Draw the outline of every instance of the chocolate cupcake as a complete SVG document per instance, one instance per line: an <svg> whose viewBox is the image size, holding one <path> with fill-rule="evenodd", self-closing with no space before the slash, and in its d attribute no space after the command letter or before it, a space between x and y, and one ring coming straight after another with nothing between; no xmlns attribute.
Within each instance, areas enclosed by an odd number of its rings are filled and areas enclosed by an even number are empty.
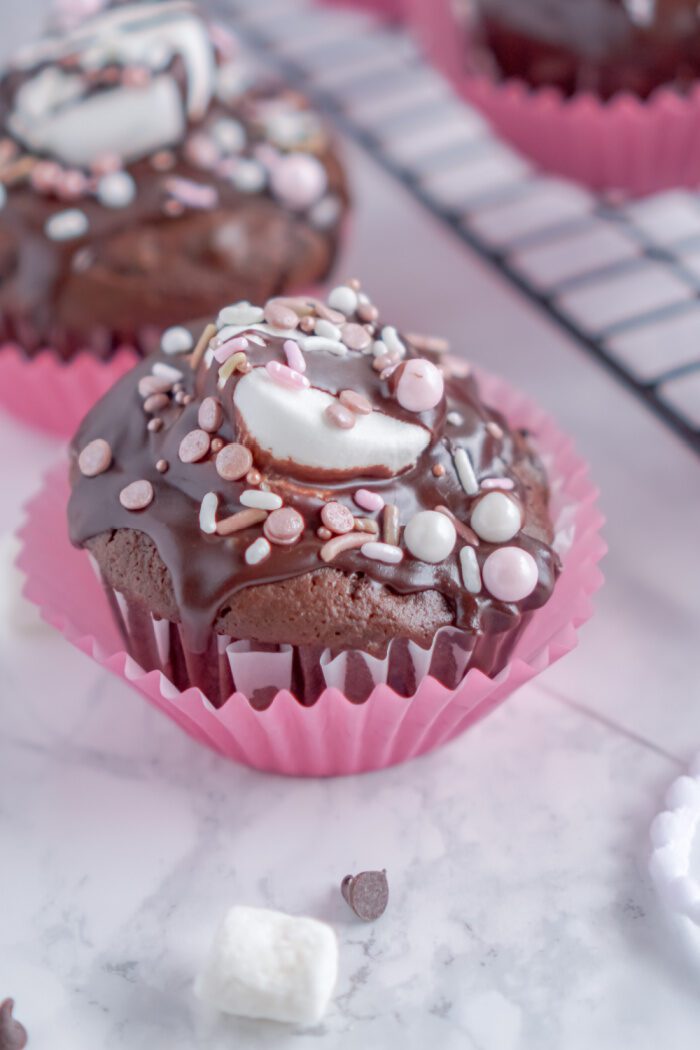
<svg viewBox="0 0 700 1050"><path fill-rule="evenodd" d="M40 40L18 55L0 81L0 338L16 343L28 356L47 346L65 360L84 348L102 358L123 344L149 350L167 325L211 313L231 296L259 300L293 289L307 289L327 274L334 260L347 194L343 170L323 125L298 93L257 75L231 36L206 22L194 4L179 0L115 4L67 30Z"/></svg>
<svg viewBox="0 0 700 1050"><path fill-rule="evenodd" d="M178 327L165 333L161 350L124 377L88 415L72 445L71 540L94 558L130 654L146 669L160 669L181 689L195 684L218 706L236 689L241 654L288 652L291 688L302 703L311 705L331 680L355 701L365 700L379 680L408 697L427 673L453 689L472 666L492 676L504 668L526 625L551 595L559 569L548 511L548 478L525 433L513 430L497 409L485 406L466 362L447 354L440 340L406 335L379 321L377 309L354 281L333 289L325 303L309 297L271 299L261 308L242 301L226 308L200 333ZM260 659L247 696L262 707L277 690Z"/></svg>

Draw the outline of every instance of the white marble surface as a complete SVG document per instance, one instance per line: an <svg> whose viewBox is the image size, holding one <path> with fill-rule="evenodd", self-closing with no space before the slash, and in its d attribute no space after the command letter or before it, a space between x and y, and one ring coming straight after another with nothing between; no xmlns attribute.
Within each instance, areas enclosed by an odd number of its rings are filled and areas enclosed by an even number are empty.
<svg viewBox="0 0 700 1050"><path fill-rule="evenodd" d="M354 149L349 150L360 207L341 273L360 273L375 297L408 328L441 330L467 349L470 356L525 387L573 433L602 488L610 552L596 618L583 630L580 647L484 723L437 754L381 774L331 781L294 781L253 773L207 752L50 632L3 627L0 635L0 997L13 994L35 1050L218 1050L230 1047L413 1050L621 1050L696 1050L700 1040L700 979L656 901L646 872L648 825L661 807L665 788L700 745L700 665L696 640L700 613L700 467L679 442L548 323L409 202ZM236 901L324 917L335 925L341 941L341 973L336 997L323 1024L308 1031L206 1016L192 995L192 980L221 914ZM3 491L0 532L10 531L41 472L60 453L56 444L0 417ZM369 927L352 920L336 887L344 873L373 866L387 867L393 896L385 917Z"/></svg>

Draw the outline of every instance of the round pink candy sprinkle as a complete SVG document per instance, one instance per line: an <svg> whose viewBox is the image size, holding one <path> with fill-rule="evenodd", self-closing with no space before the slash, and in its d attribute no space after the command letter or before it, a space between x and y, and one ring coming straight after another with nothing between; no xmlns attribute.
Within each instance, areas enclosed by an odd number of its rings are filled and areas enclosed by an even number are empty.
<svg viewBox="0 0 700 1050"><path fill-rule="evenodd" d="M321 518L323 525L333 533L341 535L351 532L354 528L354 517L351 511L343 505L335 501L332 501L325 504L321 511Z"/></svg>
<svg viewBox="0 0 700 1050"><path fill-rule="evenodd" d="M367 489L361 488L356 491L353 498L358 505L364 509L372 512L381 510L384 506L384 499L377 493Z"/></svg>
<svg viewBox="0 0 700 1050"><path fill-rule="evenodd" d="M213 354L215 359L218 363L222 364L235 353L247 350L249 344L247 339L241 335L228 340L213 350Z"/></svg>
<svg viewBox="0 0 700 1050"><path fill-rule="evenodd" d="M205 134L193 134L187 141L185 145L185 155L189 161L197 167L206 168L213 168L219 160L220 155L219 150L215 142Z"/></svg>
<svg viewBox="0 0 700 1050"><path fill-rule="evenodd" d="M352 390L342 390L338 398L342 404L356 414L361 415L366 415L372 413L372 406L369 400L362 395Z"/></svg>
<svg viewBox="0 0 700 1050"><path fill-rule="evenodd" d="M342 429L350 429L354 427L355 423L355 414L338 402L334 402L326 408L324 414L327 420L336 426Z"/></svg>
<svg viewBox="0 0 700 1050"><path fill-rule="evenodd" d="M209 451L210 445L210 435L203 430L199 429L194 429L183 437L179 447L179 458L184 463L193 463L197 462L205 457Z"/></svg>
<svg viewBox="0 0 700 1050"><path fill-rule="evenodd" d="M274 195L293 210L305 210L322 196L326 188L327 180L325 169L318 159L307 154L293 153L279 159L271 170L271 185Z"/></svg>
<svg viewBox="0 0 700 1050"><path fill-rule="evenodd" d="M112 450L107 441L101 438L97 438L88 443L82 450L78 459L78 465L82 474L87 477L95 477L108 469L112 462Z"/></svg>
<svg viewBox="0 0 700 1050"><path fill-rule="evenodd" d="M518 602L530 595L537 585L538 579L537 565L532 555L518 547L510 546L499 548L489 555L484 563L482 571L483 582L488 590L496 599L506 602Z"/></svg>
<svg viewBox="0 0 700 1050"><path fill-rule="evenodd" d="M269 376L277 383L288 388L298 390L308 388L310 384L308 379L300 373L276 361L271 361L266 364L265 368Z"/></svg>
<svg viewBox="0 0 700 1050"><path fill-rule="evenodd" d="M406 362L401 372L396 389L395 395L400 405L405 409L412 412L423 412L434 408L438 405L444 394L444 379L439 369L428 360L417 358Z"/></svg>
<svg viewBox="0 0 700 1050"><path fill-rule="evenodd" d="M362 325L350 322L343 325L342 330L342 341L351 349L361 351L367 348L372 341L370 334Z"/></svg>
<svg viewBox="0 0 700 1050"><path fill-rule="evenodd" d="M266 305L264 309L264 316L267 323L276 328L281 329L293 329L298 326L299 318L295 311L282 303L271 300Z"/></svg>
<svg viewBox="0 0 700 1050"><path fill-rule="evenodd" d="M285 507L271 512L264 523L263 530L265 535L270 542L280 545L290 545L296 542L302 534L304 527L304 518L293 508Z"/></svg>
<svg viewBox="0 0 700 1050"><path fill-rule="evenodd" d="M283 347L289 367L299 373L304 373L307 367L305 358L298 344L293 340L289 339L284 342Z"/></svg>
<svg viewBox="0 0 700 1050"><path fill-rule="evenodd" d="M121 490L119 497L121 505L126 509L132 511L142 510L149 506L154 497L154 493L153 488L150 482L142 479L132 482Z"/></svg>

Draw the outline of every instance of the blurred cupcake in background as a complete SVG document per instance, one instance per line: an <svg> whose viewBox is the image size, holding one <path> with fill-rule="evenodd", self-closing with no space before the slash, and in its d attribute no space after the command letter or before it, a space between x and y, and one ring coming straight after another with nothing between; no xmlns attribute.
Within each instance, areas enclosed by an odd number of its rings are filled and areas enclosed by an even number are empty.
<svg viewBox="0 0 700 1050"><path fill-rule="evenodd" d="M195 5L179 0L113 4L101 11L97 2L65 3L56 13L63 28L20 51L0 82L0 388L6 401L39 425L69 433L93 401L142 353L157 347L164 327L211 313L219 302L232 298L263 300L272 294L311 287L327 275L333 263L348 199L342 165L323 125L302 96L255 71L228 32L207 23Z"/></svg>
<svg viewBox="0 0 700 1050"><path fill-rule="evenodd" d="M545 168L583 182L597 190L618 190L634 196L672 187L696 185L700 177L700 149L697 132L700 122L700 10L694 0L530 0L405 0L412 23L429 55L442 67L466 98L486 114L500 133Z"/></svg>

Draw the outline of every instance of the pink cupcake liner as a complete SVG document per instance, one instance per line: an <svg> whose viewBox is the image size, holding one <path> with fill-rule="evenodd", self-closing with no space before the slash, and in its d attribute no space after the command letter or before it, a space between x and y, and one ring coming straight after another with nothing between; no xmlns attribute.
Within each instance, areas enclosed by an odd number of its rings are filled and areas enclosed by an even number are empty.
<svg viewBox="0 0 700 1050"><path fill-rule="evenodd" d="M123 347L107 360L101 360L85 350L64 361L52 349L46 349L31 357L26 354L14 343L0 344L0 406L24 423L63 437L69 437L74 433L84 416L100 397L138 361L138 355L133 348Z"/></svg>
<svg viewBox="0 0 700 1050"><path fill-rule="evenodd" d="M513 425L530 430L547 467L551 486L551 508L563 569L549 603L532 616L507 666L493 678L472 667L456 689L449 689L428 675L411 698L401 697L386 685L378 684L364 703L352 703L338 688L328 687L313 706L304 708L288 690L280 690L267 710L256 711L242 692L236 692L217 710L196 687L179 691L161 671L146 672L127 653L102 588L85 553L71 547L67 536L66 509L69 492L66 465L60 464L48 474L41 489L26 508L26 520L20 532L21 549L19 565L26 575L25 595L38 606L43 617L61 631L70 642L133 686L191 735L227 757L261 770L297 776L344 775L383 768L428 752L465 731L518 688L576 646L578 628L592 615L591 597L603 582L598 564L606 548L599 531L602 519L585 463L575 455L571 442L542 411L499 379L484 375L479 377L485 401L498 405Z"/></svg>
<svg viewBox="0 0 700 1050"><path fill-rule="evenodd" d="M634 197L678 186L696 187L700 181L700 82L684 96L670 88L659 88L646 100L624 92L605 102L589 92L566 97L557 88L534 89L514 78L498 81L469 71L469 36L447 0L404 0L405 10L413 30L428 57L443 71L461 95L487 117L497 132L544 169L585 184L596 190L620 190Z"/></svg>

